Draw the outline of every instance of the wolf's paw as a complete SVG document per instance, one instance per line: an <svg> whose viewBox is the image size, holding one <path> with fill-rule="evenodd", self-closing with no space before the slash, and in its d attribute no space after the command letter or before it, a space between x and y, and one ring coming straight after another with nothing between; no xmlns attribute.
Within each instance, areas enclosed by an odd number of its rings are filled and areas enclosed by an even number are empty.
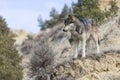
<svg viewBox="0 0 120 80"><path fill-rule="evenodd" d="M81 57L84 58L87 56L83 54Z"/></svg>

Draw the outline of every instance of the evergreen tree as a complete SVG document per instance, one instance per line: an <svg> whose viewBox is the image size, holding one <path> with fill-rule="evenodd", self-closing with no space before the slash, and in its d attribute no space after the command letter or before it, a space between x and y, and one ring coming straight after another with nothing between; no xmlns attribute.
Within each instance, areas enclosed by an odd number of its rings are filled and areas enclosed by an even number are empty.
<svg viewBox="0 0 120 80"><path fill-rule="evenodd" d="M9 35L10 33L9 28L8 28L6 23L5 20L6 19L3 19L0 15L0 80L22 80L22 67L20 66L21 58L18 53L16 49L13 47L14 43L14 41L10 35Z"/></svg>
<svg viewBox="0 0 120 80"><path fill-rule="evenodd" d="M103 18L102 15L103 14L99 7L99 0L78 0L78 3L74 4L73 5L73 11L76 16L80 18L88 17L96 19L98 21L99 21Z"/></svg>
<svg viewBox="0 0 120 80"><path fill-rule="evenodd" d="M83 18L86 17L95 19L97 22L101 24L102 23L106 21L106 19L107 19L112 16L116 14L118 10L118 8L115 1L111 0L113 1L110 1L110 6L112 7L108 10L102 11L99 6L99 0L77 0L79 1L75 4L73 4L73 12L75 15L76 16L79 18Z"/></svg>
<svg viewBox="0 0 120 80"><path fill-rule="evenodd" d="M46 24L43 20L41 16L37 18L39 19L38 20L39 26L41 30L45 30L47 28Z"/></svg>
<svg viewBox="0 0 120 80"><path fill-rule="evenodd" d="M69 14L69 10L70 10L66 4L65 4L60 15L60 21L65 18L65 16Z"/></svg>
<svg viewBox="0 0 120 80"><path fill-rule="evenodd" d="M6 20L1 17L3 16L0 16L0 35L4 35L2 34L8 35L9 33L9 27L8 29L6 22L4 21Z"/></svg>
<svg viewBox="0 0 120 80"><path fill-rule="evenodd" d="M46 20L46 23L45 21L47 28L51 28L52 27L58 23L59 15L56 9L54 8L52 8L51 12L50 10L50 15L51 19L50 20Z"/></svg>
<svg viewBox="0 0 120 80"><path fill-rule="evenodd" d="M72 9L67 6L67 4L65 4L63 8L59 17L59 20L60 22L64 20L65 17L69 14L73 14Z"/></svg>
<svg viewBox="0 0 120 80"><path fill-rule="evenodd" d="M50 17L53 19L58 19L58 15L59 15L56 9L55 8L51 8L53 9L50 11Z"/></svg>

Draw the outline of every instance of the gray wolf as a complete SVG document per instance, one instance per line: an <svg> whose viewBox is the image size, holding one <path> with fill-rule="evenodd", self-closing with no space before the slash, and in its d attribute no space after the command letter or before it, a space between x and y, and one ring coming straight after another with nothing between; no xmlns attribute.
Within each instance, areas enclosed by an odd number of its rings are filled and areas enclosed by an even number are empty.
<svg viewBox="0 0 120 80"><path fill-rule="evenodd" d="M100 43L98 33L98 28L96 24L96 21L93 19L89 18L85 18L79 19L76 17L72 15L68 15L68 16L64 21L64 26L63 31L65 32L69 31L71 34L71 38L72 36L75 42L75 47L76 45L75 50L74 58L77 58L78 56L78 48L80 40L82 43L82 57L86 57L86 52L85 54L86 48L86 43L89 38L92 37L93 40L96 45L97 51L98 54L100 51L99 47Z"/></svg>

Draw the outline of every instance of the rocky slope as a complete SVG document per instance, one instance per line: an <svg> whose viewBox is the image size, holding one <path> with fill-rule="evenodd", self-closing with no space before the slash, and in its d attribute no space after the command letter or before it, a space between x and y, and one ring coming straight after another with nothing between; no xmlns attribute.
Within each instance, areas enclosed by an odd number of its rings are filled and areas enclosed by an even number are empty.
<svg viewBox="0 0 120 80"><path fill-rule="evenodd" d="M87 56L86 58L82 58L78 57L78 59L72 60L71 57L74 53L74 50L73 45L70 44L68 40L70 37L70 32L66 33L62 31L63 24L60 24L56 26L52 29L48 29L45 31L38 33L40 34L36 36L35 41L39 41L42 39L47 39L51 47L56 54L55 56L55 60L54 65L55 63L54 69L51 76L51 80L120 80L120 40L120 24L118 24L120 16L119 12L116 16L104 24L99 26L99 32L101 43L100 47L101 51L100 55L94 54L96 49L95 50L94 45L91 41L91 45L93 45L93 47L87 50ZM29 62L31 55L31 54L24 56L23 61L24 70L22 71L25 73L24 78L24 80L33 80L28 77L29 73ZM79 53L81 53L80 50Z"/></svg>
<svg viewBox="0 0 120 80"><path fill-rule="evenodd" d="M57 66L54 70L54 80L120 80L120 51L116 52L112 51L114 52L104 52L107 54L103 54L98 56L94 55L87 56L87 58L81 59L82 58L74 60L70 62L64 63Z"/></svg>
<svg viewBox="0 0 120 80"><path fill-rule="evenodd" d="M58 67L57 65L56 67L53 74L54 78L52 79L57 80L120 80L120 40L120 28L118 22L119 22L120 14L118 14L118 15L106 23L100 26L99 27L99 32L101 43L100 47L101 49L101 53L99 55L95 54L91 54L93 53L95 49L94 48L87 52L88 53L87 57L83 59L79 57L78 59L72 60L66 60L61 59L61 61L63 60L63 62L59 63ZM72 51L68 50L69 53L72 53L70 52ZM68 53L64 53L62 54L66 54Z"/></svg>

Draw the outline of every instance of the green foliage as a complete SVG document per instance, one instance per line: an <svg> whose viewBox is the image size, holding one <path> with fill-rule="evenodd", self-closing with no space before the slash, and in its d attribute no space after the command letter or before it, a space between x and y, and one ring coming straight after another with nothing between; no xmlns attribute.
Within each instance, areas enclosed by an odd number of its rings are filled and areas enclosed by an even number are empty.
<svg viewBox="0 0 120 80"><path fill-rule="evenodd" d="M41 27L41 30L44 30L48 28L51 28L57 24L63 21L66 16L66 15L71 14L72 14L72 12L71 8L70 8L65 4L63 8L61 13L59 14L55 8L52 8L51 12L50 10L50 15L51 19L49 20L43 21L41 17L38 18L38 22L40 27Z"/></svg>
<svg viewBox="0 0 120 80"><path fill-rule="evenodd" d="M102 11L99 7L99 0L78 0L78 3L74 4L73 5L73 12L75 15L76 16L79 18L82 18L87 17L95 19L97 22L102 23L107 19L105 18L108 18L112 16L113 15L115 15L118 10L118 6L117 8L116 3L115 1L111 1L110 4L111 8L108 10Z"/></svg>
<svg viewBox="0 0 120 80"><path fill-rule="evenodd" d="M59 15L57 11L54 7L51 11L50 14L51 19L50 20L46 20L44 23L41 18L40 20L39 18L39 23L41 27L41 30L45 30L47 28L51 28L55 25L63 21L65 17L69 14L73 14L77 17L79 18L83 18L86 17L95 19L97 23L101 24L102 23L106 22L109 18L114 16L118 11L119 8L118 7L116 4L116 2L112 0L109 2L110 7L111 6L109 10L102 11L99 6L99 0L78 0L78 1L77 3L73 3L72 5L72 9L70 8L65 4L60 14Z"/></svg>
<svg viewBox="0 0 120 80"><path fill-rule="evenodd" d="M41 30L45 30L47 28L46 25L46 24L43 20L41 16L38 17L38 22Z"/></svg>
<svg viewBox="0 0 120 80"><path fill-rule="evenodd" d="M56 9L55 8L52 8L51 12L50 10L50 17L53 19L57 19L59 15Z"/></svg>
<svg viewBox="0 0 120 80"><path fill-rule="evenodd" d="M59 17L60 22L61 21L65 19L64 18L69 14L72 14L72 12L71 8L70 8L65 4Z"/></svg>
<svg viewBox="0 0 120 80"><path fill-rule="evenodd" d="M0 16L0 35L4 35L4 34L8 35L9 33L9 27L8 29L6 22L4 21L6 20L1 17L3 16Z"/></svg>
<svg viewBox="0 0 120 80"><path fill-rule="evenodd" d="M99 7L99 3L98 0L78 0L78 3L74 4L73 5L73 11L76 16L80 18L88 17L96 19L98 21L102 19L102 14L103 14Z"/></svg>
<svg viewBox="0 0 120 80"><path fill-rule="evenodd" d="M69 13L69 9L67 5L65 4L63 9L60 15L61 18L64 17Z"/></svg>
<svg viewBox="0 0 120 80"><path fill-rule="evenodd" d="M59 15L56 9L54 8L52 8L51 12L50 10L50 15L51 19L49 20L43 21L41 17L38 18L38 22L40 27L41 27L41 30L46 30L44 29L50 28L57 24L58 23Z"/></svg>
<svg viewBox="0 0 120 80"><path fill-rule="evenodd" d="M50 10L50 15L51 19L50 20L46 20L45 22L47 26L47 28L51 28L52 27L58 23L59 15L56 9L54 8L52 8L51 12Z"/></svg>
<svg viewBox="0 0 120 80"><path fill-rule="evenodd" d="M6 22L4 21L6 20L1 17L0 18L0 34L1 32L0 37L0 80L22 80L22 67L19 65L21 60L21 56L20 58L19 55L17 51L13 46L14 45L14 41L9 35L10 31L9 33L9 27L8 29Z"/></svg>
<svg viewBox="0 0 120 80"><path fill-rule="evenodd" d="M47 28L51 28L55 25L58 24L58 19L53 19L49 20L46 20L46 22Z"/></svg>

